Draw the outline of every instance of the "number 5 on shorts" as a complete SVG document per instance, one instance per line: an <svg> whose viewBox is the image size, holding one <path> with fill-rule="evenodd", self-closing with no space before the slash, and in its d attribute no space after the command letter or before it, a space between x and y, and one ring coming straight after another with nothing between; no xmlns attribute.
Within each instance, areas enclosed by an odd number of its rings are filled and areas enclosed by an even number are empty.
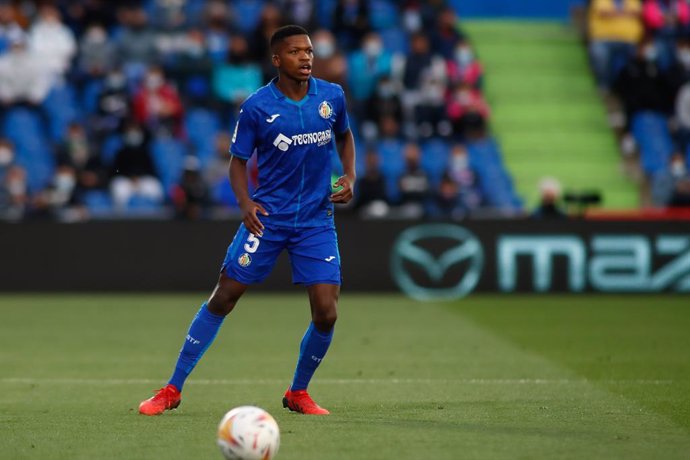
<svg viewBox="0 0 690 460"><path fill-rule="evenodd" d="M259 247L260 241L257 237L252 234L249 234L247 241L244 245L244 248L247 253L255 253Z"/></svg>

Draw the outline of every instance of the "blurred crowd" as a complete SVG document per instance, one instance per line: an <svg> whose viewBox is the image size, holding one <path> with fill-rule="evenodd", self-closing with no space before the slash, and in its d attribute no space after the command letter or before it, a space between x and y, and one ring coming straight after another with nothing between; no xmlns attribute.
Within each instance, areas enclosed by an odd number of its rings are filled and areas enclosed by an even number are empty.
<svg viewBox="0 0 690 460"><path fill-rule="evenodd" d="M598 86L609 107L612 125L619 131L622 152L628 157L638 158L643 177L643 204L658 207L690 205L690 173L687 166L690 155L690 2L682 0L590 0L588 18L589 55Z"/></svg>
<svg viewBox="0 0 690 460"><path fill-rule="evenodd" d="M315 56L313 75L344 86L358 147L358 194L352 210L366 216L443 216L462 217L491 204L484 196L492 184L481 184L469 158L467 145L487 138L490 110L482 92L483 68L454 11L441 0L420 1L308 0L155 0L110 2L103 0L61 1L0 0L0 216L11 219L46 217L73 220L102 216L175 215L192 220L237 209L227 177L229 134L242 100L276 75L269 61L268 38L277 27L291 22L311 30ZM334 176L340 172L334 158Z"/></svg>

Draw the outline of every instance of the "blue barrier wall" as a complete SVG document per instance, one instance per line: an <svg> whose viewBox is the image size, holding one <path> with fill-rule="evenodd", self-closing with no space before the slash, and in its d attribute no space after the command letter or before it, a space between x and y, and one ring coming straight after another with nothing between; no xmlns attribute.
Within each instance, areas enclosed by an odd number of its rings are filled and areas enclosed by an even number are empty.
<svg viewBox="0 0 690 460"><path fill-rule="evenodd" d="M459 13L462 18L502 18L507 17L511 18L538 19L568 19L571 7L586 4L585 0L523 0L519 1L511 0L450 0L450 3Z"/></svg>

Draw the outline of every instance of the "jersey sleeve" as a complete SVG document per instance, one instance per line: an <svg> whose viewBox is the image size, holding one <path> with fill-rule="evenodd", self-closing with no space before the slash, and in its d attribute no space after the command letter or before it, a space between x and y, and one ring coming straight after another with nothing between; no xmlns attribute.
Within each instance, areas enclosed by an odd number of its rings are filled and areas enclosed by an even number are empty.
<svg viewBox="0 0 690 460"><path fill-rule="evenodd" d="M349 119L347 111L346 101L344 92L340 86L336 85L338 89L338 95L335 101L334 100L336 106L335 109L337 116L333 129L336 134L342 134L350 128Z"/></svg>
<svg viewBox="0 0 690 460"><path fill-rule="evenodd" d="M256 128L256 124L252 115L252 110L247 107L243 107L240 111L238 120L237 120L232 137L230 149L230 154L239 158L246 160L250 158L256 146L257 137Z"/></svg>

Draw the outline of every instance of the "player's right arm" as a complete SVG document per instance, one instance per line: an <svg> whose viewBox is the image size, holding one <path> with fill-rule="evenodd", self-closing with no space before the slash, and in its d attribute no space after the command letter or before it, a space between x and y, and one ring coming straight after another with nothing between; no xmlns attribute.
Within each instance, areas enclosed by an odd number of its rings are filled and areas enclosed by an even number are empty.
<svg viewBox="0 0 690 460"><path fill-rule="evenodd" d="M247 160L233 155L230 162L229 175L231 186L239 204L242 215L243 223L250 233L256 236L262 236L264 227L257 215L259 213L265 216L269 216L267 212L260 204L255 202L250 198L248 190L247 167Z"/></svg>
<svg viewBox="0 0 690 460"><path fill-rule="evenodd" d="M230 150L231 158L229 169L229 175L231 186L241 210L243 222L248 231L257 236L262 236L264 227L256 214L269 215L260 204L253 201L249 195L247 169L247 162L255 148L257 143L257 130L256 123L253 117L251 107L246 107L247 101L240 111L232 138Z"/></svg>

